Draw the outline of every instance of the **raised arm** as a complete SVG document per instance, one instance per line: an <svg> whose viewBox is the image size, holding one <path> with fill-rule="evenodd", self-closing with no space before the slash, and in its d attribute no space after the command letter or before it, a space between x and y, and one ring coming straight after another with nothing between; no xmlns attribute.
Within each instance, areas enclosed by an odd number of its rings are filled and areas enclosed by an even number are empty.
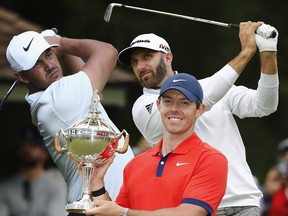
<svg viewBox="0 0 288 216"><path fill-rule="evenodd" d="M234 57L231 61L220 70L212 76L202 80L200 80L201 85L203 89L204 95L204 102L206 106L206 111L210 110L214 104L218 102L228 91L233 85L237 79L248 63L255 54L257 50L256 42L255 37L255 32L258 27L263 24L261 22L241 22L240 25L239 37L241 45L241 49L238 55ZM213 86L213 88L210 87Z"/></svg>
<svg viewBox="0 0 288 216"><path fill-rule="evenodd" d="M117 60L117 50L110 44L100 41L89 39L73 39L65 37L53 36L55 37L46 37L46 39L50 44L55 43L60 45L54 48L55 52L59 54L67 54L79 57L85 62L81 70L87 74L90 79L92 86L93 90L97 89L100 93L102 91L112 71L116 64Z"/></svg>
<svg viewBox="0 0 288 216"><path fill-rule="evenodd" d="M240 75L240 74L251 59L253 57L257 50L256 42L255 37L255 33L258 27L264 23L262 22L242 22L241 21L240 26L239 36L241 44L241 52L233 59L228 63L236 72Z"/></svg>
<svg viewBox="0 0 288 216"><path fill-rule="evenodd" d="M257 30L257 34L255 34L256 42L258 48L260 53L261 71L260 80L258 81L258 85L257 90L247 88L243 86L239 86L234 88L229 93L229 105L234 114L240 118L251 117L261 117L266 116L276 111L277 109L279 98L279 82L277 62L277 53L278 31L273 27L266 24L262 24ZM271 31L276 31L276 37L267 37Z"/></svg>

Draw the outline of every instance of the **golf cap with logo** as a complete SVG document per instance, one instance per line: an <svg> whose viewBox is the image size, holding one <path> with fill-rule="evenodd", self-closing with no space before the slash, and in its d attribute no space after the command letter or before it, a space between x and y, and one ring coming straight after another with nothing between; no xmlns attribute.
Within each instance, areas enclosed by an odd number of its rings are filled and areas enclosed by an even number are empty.
<svg viewBox="0 0 288 216"><path fill-rule="evenodd" d="M164 53L166 53L170 52L170 48L169 45L166 40L152 33L148 33L150 34L143 34L138 36L131 42L130 46L124 49L119 53L118 58L119 62L126 65L131 65L130 61L130 57L133 50L137 48L145 48L156 51L160 51Z"/></svg>
<svg viewBox="0 0 288 216"><path fill-rule="evenodd" d="M159 97L161 97L166 91L174 89L180 91L189 101L194 102L198 101L202 103L203 99L203 91L201 86L197 79L193 76L189 74L185 73L178 73L168 78L163 84L161 88Z"/></svg>
<svg viewBox="0 0 288 216"><path fill-rule="evenodd" d="M59 46L56 44L49 44L42 35L34 31L27 31L25 32L13 37L8 46L6 51L6 55L8 62L9 62L12 69L17 72L29 70L29 69L33 68L41 54L47 49L54 46Z"/></svg>

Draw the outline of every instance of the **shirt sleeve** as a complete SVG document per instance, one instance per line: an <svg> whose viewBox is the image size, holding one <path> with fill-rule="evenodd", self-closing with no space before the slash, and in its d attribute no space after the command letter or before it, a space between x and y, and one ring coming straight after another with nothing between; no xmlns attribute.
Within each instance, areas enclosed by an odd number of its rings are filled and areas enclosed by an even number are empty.
<svg viewBox="0 0 288 216"><path fill-rule="evenodd" d="M135 102L133 106L132 111L133 120L136 126L145 139L152 145L156 145L159 140L161 139L163 132L163 128L160 114L157 107L156 103L158 96L159 95L142 95L142 96L138 98Z"/></svg>
<svg viewBox="0 0 288 216"><path fill-rule="evenodd" d="M218 153L214 153L199 159L200 166L195 171L192 176L183 194L182 203L187 203L194 204L200 206L204 208L213 216L217 209L225 193L227 180L228 167L228 163L226 158L222 154ZM214 162L217 161L217 163Z"/></svg>
<svg viewBox="0 0 288 216"><path fill-rule="evenodd" d="M210 110L214 104L218 102L228 91L233 85L239 76L237 72L230 66L227 64L217 72L211 76L204 79L199 80L200 83L202 87L204 96L203 101L206 107L206 111Z"/></svg>
<svg viewBox="0 0 288 216"><path fill-rule="evenodd" d="M279 81L278 74L272 75L268 75L261 73L261 76L258 85L257 89L252 89L242 86L233 86L229 92L226 97L229 106L232 113L240 118L251 117L260 117L267 116L276 111L277 109L279 98Z"/></svg>

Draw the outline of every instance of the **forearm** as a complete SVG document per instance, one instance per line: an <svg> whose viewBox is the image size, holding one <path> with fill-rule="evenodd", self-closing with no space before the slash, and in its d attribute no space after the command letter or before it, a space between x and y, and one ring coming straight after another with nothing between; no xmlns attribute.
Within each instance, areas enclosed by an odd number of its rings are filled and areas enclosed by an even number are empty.
<svg viewBox="0 0 288 216"><path fill-rule="evenodd" d="M257 28L261 25L262 25L262 22L242 22L241 21L240 26L239 36L241 44L241 52L232 60L228 63L239 75L243 71L245 67L254 55L256 53L257 49L255 37L255 32Z"/></svg>
<svg viewBox="0 0 288 216"><path fill-rule="evenodd" d="M83 67L85 63L82 59L76 56L71 55L67 54L65 54L61 56L61 59L64 65L65 71L65 73L69 75L74 74L80 71Z"/></svg>
<svg viewBox="0 0 288 216"><path fill-rule="evenodd" d="M233 59L228 63L240 76L241 73L244 69L248 63L254 55L256 50L255 51L251 50L246 50L242 51Z"/></svg>
<svg viewBox="0 0 288 216"><path fill-rule="evenodd" d="M110 53L113 55L117 52L113 46L107 43L101 41L86 39L74 39L63 37L62 37L59 42L59 49L61 49L60 53L73 55L76 56L80 57L85 63L91 55L95 55L99 56L99 58L104 55L104 56ZM97 52L94 51L97 50Z"/></svg>
<svg viewBox="0 0 288 216"><path fill-rule="evenodd" d="M105 188L104 183L104 175L100 178L99 178L95 176L93 178L91 184L92 199L95 200L104 200L111 201L111 199L108 192L107 193L106 188L104 191L103 188ZM94 174L95 175L97 171L97 167L96 170Z"/></svg>
<svg viewBox="0 0 288 216"><path fill-rule="evenodd" d="M94 172L91 183L91 187L92 195L93 200L104 200L111 201L111 199L108 192L106 191L105 186L104 178L108 169L112 163L115 157L115 153L110 159L103 164L99 165L98 164L96 168L95 166Z"/></svg>
<svg viewBox="0 0 288 216"><path fill-rule="evenodd" d="M272 75L278 73L277 60L277 52L261 52L260 54L261 68L261 72L268 75Z"/></svg>
<svg viewBox="0 0 288 216"><path fill-rule="evenodd" d="M85 65L80 69L87 74L91 82L93 91L97 89L100 94L105 86L110 75L116 64L117 60L117 51L111 44L95 40L87 39L74 39L66 38L62 37L59 42L59 48L61 53L63 53L79 57L85 62Z"/></svg>

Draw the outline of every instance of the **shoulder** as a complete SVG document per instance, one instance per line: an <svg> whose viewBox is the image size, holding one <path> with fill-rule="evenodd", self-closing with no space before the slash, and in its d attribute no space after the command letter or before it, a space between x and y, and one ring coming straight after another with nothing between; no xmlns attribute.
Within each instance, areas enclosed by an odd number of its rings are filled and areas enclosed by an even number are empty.
<svg viewBox="0 0 288 216"><path fill-rule="evenodd" d="M134 105L143 105L149 103L154 102L158 99L160 91L161 90L155 89L157 90L151 89L143 88L143 94L135 101Z"/></svg>
<svg viewBox="0 0 288 216"><path fill-rule="evenodd" d="M226 157L222 152L208 144L209 143L202 142L203 145L202 148L201 154L199 158L201 159L199 160L205 160L209 161L213 163L216 161L217 163L215 164L219 165L222 163L219 161L222 161L224 165L228 163L228 161Z"/></svg>
<svg viewBox="0 0 288 216"><path fill-rule="evenodd" d="M151 148L137 155L129 161L126 167L129 168L140 165L147 162L147 160L151 159L152 155L153 157L153 153L155 150L153 149L156 147Z"/></svg>
<svg viewBox="0 0 288 216"><path fill-rule="evenodd" d="M143 111L143 109L148 111L151 114L153 110L157 109L156 102L158 98L158 94L159 95L157 90L146 90L146 92L144 88L144 94L141 95L134 103L132 109L132 113L138 115L139 112Z"/></svg>
<svg viewBox="0 0 288 216"><path fill-rule="evenodd" d="M85 72L81 71L78 71L80 72L74 74L62 77L61 79L53 83L51 86L53 85L57 85L65 83L69 83L76 82L78 83L80 81L89 81L90 83L90 80L88 76Z"/></svg>

